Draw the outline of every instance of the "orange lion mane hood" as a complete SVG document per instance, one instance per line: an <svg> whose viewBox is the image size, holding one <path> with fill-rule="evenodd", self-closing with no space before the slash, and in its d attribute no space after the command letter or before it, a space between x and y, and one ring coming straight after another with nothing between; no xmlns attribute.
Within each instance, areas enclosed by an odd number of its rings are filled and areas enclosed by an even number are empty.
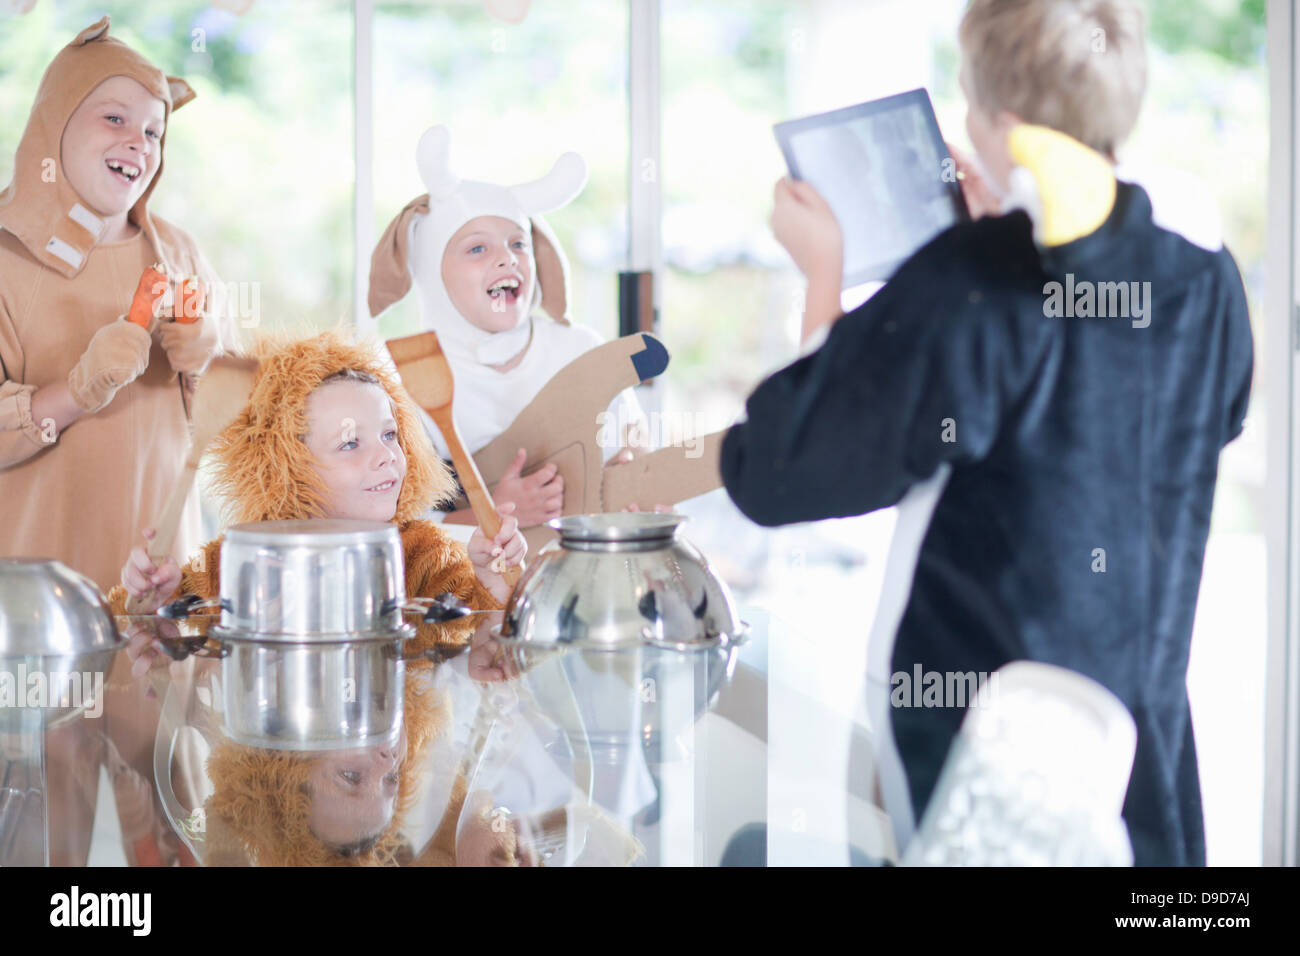
<svg viewBox="0 0 1300 956"><path fill-rule="evenodd" d="M435 453L411 401L380 344L355 341L347 331L335 328L306 338L284 334L259 335L247 352L260 366L249 404L210 446L214 467L213 491L223 499L230 523L323 518L326 491L316 472L315 461L306 444L308 398L326 378L348 369L371 374L379 381L392 402L400 444L407 458L407 470L393 520L401 527L455 494L455 484L445 464Z"/></svg>

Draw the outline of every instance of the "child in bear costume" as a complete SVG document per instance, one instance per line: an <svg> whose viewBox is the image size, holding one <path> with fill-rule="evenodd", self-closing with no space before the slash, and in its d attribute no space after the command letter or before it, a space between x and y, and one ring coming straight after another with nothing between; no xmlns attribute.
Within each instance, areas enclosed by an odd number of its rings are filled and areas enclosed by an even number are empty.
<svg viewBox="0 0 1300 956"><path fill-rule="evenodd" d="M125 320L141 277L157 262L173 277L196 274L210 289L219 286L215 275L189 234L152 214L149 203L160 178L172 114L195 97L185 81L167 75L110 34L107 15L80 33L52 59L41 80L25 130L14 154L13 178L0 194L0 488L0 556L37 555L58 560L108 590L141 523L159 513L183 466L188 440L188 389L215 354L238 340L227 312L208 311L193 322L163 321L147 313L141 325ZM51 767L86 766L97 757L109 765L129 765L148 777L157 714L133 693L123 693L123 676L116 667L105 681L104 719L60 729L49 736ZM77 797L51 800L52 829L66 835L55 862L82 866L89 851L90 823L98 795L98 765L84 774L85 788L52 779L52 789L70 785ZM186 551L198 544L198 501L192 498L179 530L177 546Z"/></svg>
<svg viewBox="0 0 1300 956"><path fill-rule="evenodd" d="M201 373L214 354L238 341L229 314L207 314L193 323L153 321L148 329L124 320L139 280L149 267L160 262L174 277L197 274L210 289L219 283L190 236L151 214L148 202L162 175L163 154L172 113L195 97L185 81L166 75L109 34L108 16L82 32L55 57L45 73L15 157L13 180L0 195L0 470L0 555L37 555L57 559L108 589L142 521L157 514L182 469L188 438L186 379ZM177 541L183 553L198 544L198 509L192 499ZM94 515L92 534L78 515Z"/></svg>
<svg viewBox="0 0 1300 956"><path fill-rule="evenodd" d="M500 575L488 566L498 554L507 564L520 560L525 546L514 519L505 516L501 533L490 543L479 532L469 550L418 516L451 493L454 486L444 465L432 452L413 406L377 351L334 331L303 339L264 336L251 347L259 366L249 404L213 443L214 491L225 500L228 519L237 523L334 517L393 521L401 532L407 594L424 597L449 592L475 609L497 609L508 592ZM340 863L391 863L411 859L400 838L403 816L416 796L414 767L446 719L418 676L433 665L421 659L408 663L405 745L401 752L323 756L267 751L223 742L213 751L208 770L217 789L208 808L206 860L221 863L252 862L264 865ZM388 761L399 782L388 823L379 833L361 833L349 840L333 838L341 826L336 814L329 834L312 831L323 796L311 788L322 763L345 758L357 761ZM124 612L127 596L155 592L169 602L183 596L218 597L221 537L205 545L200 556L179 570L169 561L155 567L143 548L136 548L122 571L123 586L113 588L108 597L114 613ZM369 416L362 399L378 386L396 427L379 439L395 442L407 462L396 487L384 494L348 492L389 474L389 468L369 465L380 458L375 438L388 427L382 414ZM467 640L476 618L444 625L421 625L411 651ZM364 455L365 465L360 473L339 472L335 446L343 459ZM443 833L438 859L449 863L451 847ZM336 436L333 424L346 419L353 425Z"/></svg>
<svg viewBox="0 0 1300 956"><path fill-rule="evenodd" d="M436 125L422 136L417 149L417 166L428 192L408 203L383 234L372 257L369 305L374 316L408 293L414 277L422 327L436 331L455 378L455 419L467 450L473 455L507 430L558 370L602 342L599 334L568 319L567 263L562 248L540 215L570 203L586 183L586 165L575 152L562 155L543 179L510 187L459 179L449 166L450 132ZM563 486L553 463L520 480L519 474L526 464L522 450L493 491L494 501L516 503L521 526L529 528L561 513ZM609 421L635 426L645 419L631 390L623 390L608 407ZM451 457L444 439L430 424L434 443L443 459ZM607 460L617 452L624 436L604 443L602 453ZM466 508L447 517L450 522L472 521Z"/></svg>

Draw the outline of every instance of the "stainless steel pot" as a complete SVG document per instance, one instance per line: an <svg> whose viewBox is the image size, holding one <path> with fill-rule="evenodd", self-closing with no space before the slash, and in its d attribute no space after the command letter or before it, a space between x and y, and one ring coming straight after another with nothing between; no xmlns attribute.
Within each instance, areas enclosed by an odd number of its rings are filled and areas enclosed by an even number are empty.
<svg viewBox="0 0 1300 956"><path fill-rule="evenodd" d="M55 560L32 558L4 558L0 560L0 732L13 733L33 727L46 729L61 725L102 704L102 691L115 653L127 643L121 637L102 594L92 581Z"/></svg>
<svg viewBox="0 0 1300 956"><path fill-rule="evenodd" d="M320 642L367 635L384 636L404 627L401 608L404 592L404 567L399 533L393 524L333 519L238 524L227 531L221 551L222 628L229 634L254 634L260 642Z"/></svg>
<svg viewBox="0 0 1300 956"><path fill-rule="evenodd" d="M225 731L231 739L246 746L282 750L320 751L365 747L397 740L403 712L404 673L401 639L373 640L332 643L273 644L239 640L226 642L223 651L221 684Z"/></svg>
<svg viewBox="0 0 1300 956"><path fill-rule="evenodd" d="M400 730L404 681L400 643L415 632L402 618L405 574L398 528L388 523L322 519L255 523L234 526L227 531L221 554L221 624L208 633L221 645L223 713L227 735L240 744L261 748L316 751L368 746L393 741Z"/></svg>
<svg viewBox="0 0 1300 956"><path fill-rule="evenodd" d="M707 650L733 645L743 640L747 626L738 619L728 589L699 551L677 534L683 515L621 513L571 516L549 522L561 537L543 548L517 586L507 606L501 630L502 641L515 644L515 649L577 648L610 651L644 645L682 651Z"/></svg>
<svg viewBox="0 0 1300 956"><path fill-rule="evenodd" d="M223 727L229 739L246 746L280 750L322 751L365 747L393 742L400 733L404 686L403 642L416 632L402 614L413 607L404 597L404 564L398 528L388 523L322 519L242 524L228 529L222 548L220 601L202 603L221 606L221 624L208 630L209 649L198 653L221 657Z"/></svg>

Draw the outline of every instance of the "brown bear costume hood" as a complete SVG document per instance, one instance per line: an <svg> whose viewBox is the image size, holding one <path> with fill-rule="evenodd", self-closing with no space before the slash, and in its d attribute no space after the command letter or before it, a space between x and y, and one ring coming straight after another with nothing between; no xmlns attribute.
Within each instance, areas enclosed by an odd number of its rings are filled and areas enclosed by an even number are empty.
<svg viewBox="0 0 1300 956"><path fill-rule="evenodd" d="M103 81L117 75L134 79L165 105L165 123L169 124L172 112L194 99L194 92L183 79L166 76L145 58L108 34L110 18L106 16L83 31L54 57L43 76L30 117L17 150L12 182L0 194L0 226L16 236L38 261L68 278L78 275L106 225L85 203L69 182L62 167L61 146L66 124L85 98ZM159 142L159 165L152 181L128 213L128 219L147 235L160 261L170 268L167 244L161 241L147 204L163 173L167 126Z"/></svg>

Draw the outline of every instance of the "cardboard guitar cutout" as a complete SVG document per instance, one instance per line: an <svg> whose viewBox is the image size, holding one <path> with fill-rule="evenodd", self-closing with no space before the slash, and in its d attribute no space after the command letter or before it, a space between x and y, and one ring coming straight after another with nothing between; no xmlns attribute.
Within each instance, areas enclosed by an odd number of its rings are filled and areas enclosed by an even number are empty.
<svg viewBox="0 0 1300 956"><path fill-rule="evenodd" d="M643 454L628 463L605 462L600 440L602 415L619 392L657 377L667 368L670 356L660 340L647 333L637 333L594 347L559 370L502 434L472 455L484 480L490 487L499 481L521 447L526 451L525 476L553 462L564 482L563 515L621 511L633 504L650 511L655 505L672 505L721 486L719 459L722 431L700 438L693 449L670 447ZM525 530L530 559L557 534L542 524ZM404 383L413 370L396 363ZM465 507L463 498L455 507Z"/></svg>

